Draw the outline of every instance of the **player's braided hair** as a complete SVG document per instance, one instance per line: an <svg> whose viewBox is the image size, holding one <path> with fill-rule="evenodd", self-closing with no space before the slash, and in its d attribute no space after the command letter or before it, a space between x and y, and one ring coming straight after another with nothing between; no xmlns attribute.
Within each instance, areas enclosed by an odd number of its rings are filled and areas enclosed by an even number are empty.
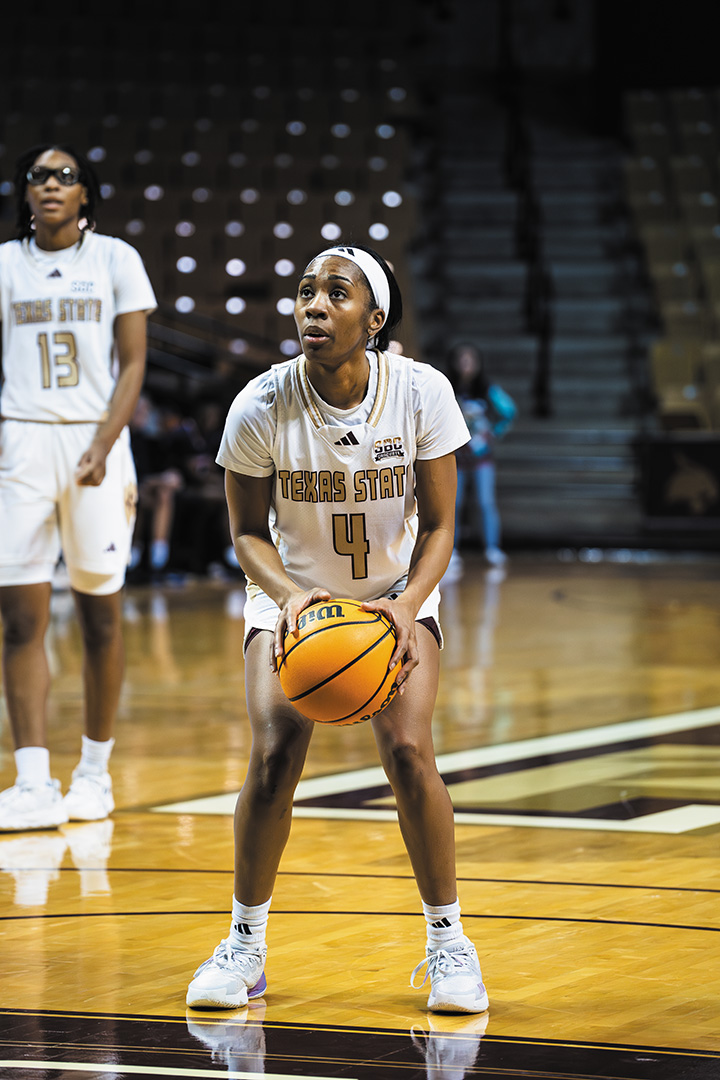
<svg viewBox="0 0 720 1080"><path fill-rule="evenodd" d="M16 217L17 239L23 239L32 235L31 214L26 200L27 182L27 173L40 155L49 150L55 150L66 154L74 159L80 170L80 181L85 187L87 194L87 201L83 205L81 212L87 223L83 230L93 230L95 226L95 207L102 199L98 180L94 170L85 156L79 153L70 145L49 143L37 145L28 149L17 158L14 181L16 201Z"/></svg>
<svg viewBox="0 0 720 1080"><path fill-rule="evenodd" d="M354 241L338 241L338 246L347 246L361 249L372 256L380 265L388 280L390 299L389 312L385 323L381 329L375 336L375 347L382 352L386 350L394 336L393 332L400 324L403 312L403 305L401 292L393 272L383 256L370 247ZM377 306L372 291L368 285L369 310L374 310Z"/></svg>

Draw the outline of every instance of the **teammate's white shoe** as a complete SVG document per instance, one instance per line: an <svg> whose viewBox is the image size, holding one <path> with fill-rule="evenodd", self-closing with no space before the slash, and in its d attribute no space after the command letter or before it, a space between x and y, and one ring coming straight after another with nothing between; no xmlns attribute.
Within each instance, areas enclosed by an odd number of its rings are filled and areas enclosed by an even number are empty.
<svg viewBox="0 0 720 1080"><path fill-rule="evenodd" d="M464 936L461 940L435 952L429 952L426 957L413 971L410 985L416 989L422 987L430 976L431 989L427 1005L430 1011L441 1012L481 1013L489 1007L488 995L483 983L480 965L475 948L468 938ZM426 965L426 971L421 984L415 986L415 977Z"/></svg>
<svg viewBox="0 0 720 1080"><path fill-rule="evenodd" d="M188 988L185 1004L194 1008L238 1008L247 1004L249 999L262 996L266 989L264 970L267 950L264 946L260 951L248 951L231 948L228 939L223 939L214 951L213 955L198 967Z"/></svg>
<svg viewBox="0 0 720 1080"><path fill-rule="evenodd" d="M80 772L78 766L73 772L71 785L63 801L68 821L92 821L105 819L114 809L111 778L108 772L97 774Z"/></svg>
<svg viewBox="0 0 720 1080"><path fill-rule="evenodd" d="M0 792L0 832L54 828L68 821L61 793L59 780L52 780L47 783L36 785L17 783L12 787Z"/></svg>

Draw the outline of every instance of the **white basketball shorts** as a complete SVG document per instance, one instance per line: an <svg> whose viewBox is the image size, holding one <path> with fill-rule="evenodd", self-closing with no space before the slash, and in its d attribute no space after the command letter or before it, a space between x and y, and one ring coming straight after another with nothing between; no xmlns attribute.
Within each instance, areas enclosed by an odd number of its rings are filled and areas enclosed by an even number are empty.
<svg viewBox="0 0 720 1080"><path fill-rule="evenodd" d="M72 584L84 592L85 574L102 575L108 583L97 590L102 593L116 591L122 586L129 558L137 497L137 482L127 428L123 431L106 458L106 475L100 486L79 486L73 477L80 458L91 443L96 424L53 424L6 420L0 421L0 586L49 582L61 552Z"/></svg>

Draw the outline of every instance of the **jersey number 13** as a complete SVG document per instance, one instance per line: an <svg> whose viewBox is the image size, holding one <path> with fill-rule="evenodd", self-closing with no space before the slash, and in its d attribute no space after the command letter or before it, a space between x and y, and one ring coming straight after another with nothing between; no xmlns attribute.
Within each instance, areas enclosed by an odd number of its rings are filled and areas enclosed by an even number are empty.
<svg viewBox="0 0 720 1080"><path fill-rule="evenodd" d="M74 334L70 332L56 332L52 334L52 343L47 332L40 332L37 339L40 355L42 379L42 385L44 389L52 389L54 385L60 388L76 386L79 382L79 364L77 358L77 349ZM53 383L53 374L56 375Z"/></svg>

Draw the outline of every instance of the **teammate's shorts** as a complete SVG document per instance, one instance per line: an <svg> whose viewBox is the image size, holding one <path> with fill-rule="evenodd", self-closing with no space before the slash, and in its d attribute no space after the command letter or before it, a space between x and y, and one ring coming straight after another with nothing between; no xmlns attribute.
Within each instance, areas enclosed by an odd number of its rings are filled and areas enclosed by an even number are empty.
<svg viewBox="0 0 720 1080"><path fill-rule="evenodd" d="M49 582L62 552L72 585L83 592L110 593L122 587L129 558L137 498L137 482L127 428L122 432L106 458L106 475L100 486L79 486L73 477L80 458L91 444L96 424L53 424L6 420L0 422L0 586ZM87 585L91 575L99 582L97 589Z"/></svg>

